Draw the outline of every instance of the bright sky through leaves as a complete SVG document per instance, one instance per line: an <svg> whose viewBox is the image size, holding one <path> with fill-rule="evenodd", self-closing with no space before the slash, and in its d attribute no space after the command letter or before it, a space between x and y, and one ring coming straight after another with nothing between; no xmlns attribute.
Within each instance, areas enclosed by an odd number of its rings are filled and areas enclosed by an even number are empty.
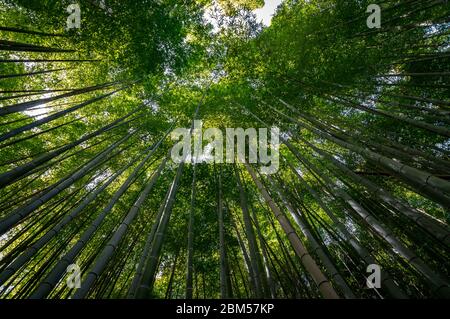
<svg viewBox="0 0 450 319"><path fill-rule="evenodd" d="M259 9L254 10L255 15L256 13L257 19L258 21L262 21L262 23L266 26L270 26L272 18L279 4L281 4L282 0L266 0L265 3L264 7Z"/></svg>

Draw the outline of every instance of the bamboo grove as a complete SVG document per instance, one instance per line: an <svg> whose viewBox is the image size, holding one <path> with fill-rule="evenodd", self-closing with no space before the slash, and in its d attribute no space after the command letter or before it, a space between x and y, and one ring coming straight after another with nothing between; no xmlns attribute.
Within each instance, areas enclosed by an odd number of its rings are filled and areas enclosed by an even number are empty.
<svg viewBox="0 0 450 319"><path fill-rule="evenodd" d="M263 1L160 0L106 1L107 9L97 1L80 0L83 21L80 29L65 30L68 1L40 1L0 0L0 298L168 298L450 298L450 56L449 52L450 4L442 0L380 0L382 28L369 29L366 24L368 1L284 0L268 28L260 24L251 11L263 5ZM177 127L192 127L194 119L203 121L205 127L279 127L282 132L279 172L264 176L254 164L174 163L170 157L170 132ZM366 283L369 265L382 267L381 287L368 289ZM66 284L72 263L81 269L81 288L75 290Z"/></svg>

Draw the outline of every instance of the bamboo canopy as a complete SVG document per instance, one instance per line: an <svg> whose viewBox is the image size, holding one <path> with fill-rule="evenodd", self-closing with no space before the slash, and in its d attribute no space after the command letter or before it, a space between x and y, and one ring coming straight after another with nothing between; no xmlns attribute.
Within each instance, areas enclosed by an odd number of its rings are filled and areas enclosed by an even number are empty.
<svg viewBox="0 0 450 319"><path fill-rule="evenodd" d="M380 1L381 28L371 28L367 22L369 1L282 0L269 25L261 23L255 14L265 1L246 0L232 1L107 1L107 7L83 0L81 29L66 29L66 9L61 1L0 0L0 236L0 298L99 299L172 299L323 298L327 299L450 298L450 99L449 8L445 1L402 0ZM268 130L269 153L280 160L275 170L267 174L261 148L254 151L250 132L260 134L262 127ZM246 155L236 154L238 148L221 152L215 147L235 140L225 133L231 128L241 128L250 135L242 144ZM191 151L174 160L177 149L173 131L184 128ZM280 130L279 150L275 149L272 127ZM76 275L81 286L72 286Z"/></svg>

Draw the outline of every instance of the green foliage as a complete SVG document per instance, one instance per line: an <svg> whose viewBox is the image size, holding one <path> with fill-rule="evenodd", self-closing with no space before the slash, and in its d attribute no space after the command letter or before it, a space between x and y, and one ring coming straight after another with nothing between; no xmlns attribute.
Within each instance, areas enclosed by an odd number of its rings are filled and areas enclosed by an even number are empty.
<svg viewBox="0 0 450 319"><path fill-rule="evenodd" d="M221 265L227 265L227 281L235 298L256 297L258 293L281 298L314 298L322 296L305 264L292 248L292 234L287 234L252 178L242 165L196 164L196 182L193 184L194 165L185 164L179 182L173 187L178 168L170 159L108 258L103 256L104 248L120 227L174 143L164 134L175 127L190 127L196 110L204 128L279 126L287 143L281 146L280 171L271 179L258 175L269 196L293 226L297 236L315 260L318 268L328 277L339 295L345 295L323 258L328 257L351 290L358 298L394 297L391 286L376 291L364 288L368 259L363 249L393 278L398 289L415 298L440 296L435 283L450 275L448 243L433 230L447 229L450 218L448 209L449 149L449 86L448 23L441 4L416 1L418 11L401 1L382 2L383 28L369 31L366 25L366 8L370 1L312 1L284 0L268 28L262 28L251 11L264 5L262 0L118 1L79 1L83 15L81 29L65 30L67 1L0 0L0 26L27 30L27 33L0 29L1 44L13 43L12 48L0 51L0 76L15 76L0 78L1 111L36 101L32 107L0 116L0 181L12 171L22 174L0 188L0 227L13 215L21 218L0 235L0 298L30 297L58 264L60 257L72 249L135 170L152 145L158 147L110 209L72 261L81 267L84 280L95 265L104 264L85 297L94 298L124 298L129 296L137 265L149 266L140 262L153 227L162 232L162 248L156 259L157 269L149 298L184 298L187 289L188 223L193 217L193 298L221 298ZM256 238L256 255L261 257L263 277L272 291L258 290L252 277L252 256L235 169L239 171ZM67 274L60 274L48 297L65 299L77 293L64 285ZM22 264L13 270L15 259L48 234L53 235ZM43 157L97 131L101 133L69 148L38 165L31 165ZM81 206L79 213L58 231L51 229ZM110 83L87 92L65 96L70 91ZM167 209L165 198L175 188L173 208ZM167 230L158 216L160 210L169 217ZM219 192L223 206L223 226L219 225ZM214 29L205 16L209 9L218 27ZM33 45L50 52L34 52L22 44ZM382 225L371 224L360 212L365 212ZM225 245L226 263L221 263L220 245ZM324 253L321 257L313 247L315 239ZM104 127L130 114L110 130ZM308 235L296 219L300 218L312 235ZM218 237L221 226L225 231L223 244ZM84 200L101 188L100 192L84 205ZM343 191L355 201L350 202L338 191ZM24 214L29 203L37 206ZM54 70L44 74L26 74ZM120 140L116 147L102 154ZM77 180L72 176L83 171Z"/></svg>

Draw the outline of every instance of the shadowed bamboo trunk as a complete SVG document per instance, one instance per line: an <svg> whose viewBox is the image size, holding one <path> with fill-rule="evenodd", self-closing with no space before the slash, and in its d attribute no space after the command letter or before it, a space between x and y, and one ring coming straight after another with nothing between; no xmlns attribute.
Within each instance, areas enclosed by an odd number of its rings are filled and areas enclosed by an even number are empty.
<svg viewBox="0 0 450 319"><path fill-rule="evenodd" d="M169 190L169 195L163 211L160 224L155 235L148 258L145 265L141 281L136 293L136 299L145 299L150 298L153 290L154 278L157 270L158 262L170 219L176 194L178 190L180 179L184 169L184 160L179 166L174 180Z"/></svg>
<svg viewBox="0 0 450 319"><path fill-rule="evenodd" d="M0 32L1 31L16 33L21 33L25 34L42 36L57 37L65 37L65 35L63 34L57 34L44 32L38 31L29 30L15 27L9 27L1 26L0 28Z"/></svg>
<svg viewBox="0 0 450 319"><path fill-rule="evenodd" d="M61 69L57 69L47 70L37 71L25 73L10 74L4 75L0 75L0 80L8 79L13 78L24 77L28 77L36 75L46 74L53 73L61 71L68 70L68 68L59 68Z"/></svg>
<svg viewBox="0 0 450 319"><path fill-rule="evenodd" d="M151 297L155 275L157 268L160 254L170 218L176 194L178 190L179 184L187 158L184 157L178 167L175 178L166 196L166 200L162 206L160 221L156 226L155 222L155 233L154 238L148 238L148 251L149 255L142 260L142 268L137 270L143 274L136 274L133 283L136 284L136 288L132 287L129 292L129 296L134 296L139 299L143 299ZM195 121L198 117L200 106L203 104L213 80L212 78L210 82L204 91L200 100L194 112L193 119L189 133L190 138L193 136Z"/></svg>
<svg viewBox="0 0 450 319"><path fill-rule="evenodd" d="M367 179L355 173L337 160L322 150L307 142L306 140L302 139L302 141L306 143L320 155L327 159L336 167L342 171L345 176L352 179L355 183L364 185L367 189L371 190L371 194L394 208L403 215L412 220L429 232L429 234L435 237L445 245L450 246L450 230L447 225L424 212L420 211L408 206L404 203L394 197L388 192L379 186Z"/></svg>
<svg viewBox="0 0 450 319"><path fill-rule="evenodd" d="M325 204L321 199L319 195L310 187L293 166L292 164L288 162L290 169L297 177L303 186L304 185L315 199L319 205L333 222L346 241L350 243L351 245L357 252L366 263L368 265L374 264L378 264L367 249L362 246L349 232L342 223L338 220L334 214ZM383 272L382 277L383 286L392 296L396 298L403 299L407 297L404 293L395 283L391 278L387 272Z"/></svg>
<svg viewBox="0 0 450 319"><path fill-rule="evenodd" d="M172 266L171 271L171 273L165 295L165 299L172 299L173 285L175 274L177 263L179 257L180 251L180 249L181 251L180 246L177 250Z"/></svg>
<svg viewBox="0 0 450 319"><path fill-rule="evenodd" d="M223 212L224 212L222 193L222 174L220 169L217 177L218 181L218 213L219 235L219 240L220 262L220 290L222 299L227 299L231 297L231 291L229 291L229 273L227 259L225 237L224 216Z"/></svg>
<svg viewBox="0 0 450 319"><path fill-rule="evenodd" d="M345 227L334 215L322 201L316 192L305 182L301 176L288 160L287 163L293 173L297 176L299 180L308 190L320 206L330 218L336 226L343 237L355 250L366 263L368 265L377 264L376 260L371 255L365 248L361 246L359 242L349 233ZM384 271L382 278L383 285L392 297L401 299L408 298L405 294L390 277L388 273ZM298 158L300 158L300 156L296 150L287 139L283 138L283 142L294 155ZM267 124L263 121L255 114L243 107L245 109L257 120L267 127ZM286 117L287 116L275 109L274 110Z"/></svg>
<svg viewBox="0 0 450 319"><path fill-rule="evenodd" d="M135 162L131 161L128 165L126 165L112 176L100 187L85 198L82 203L72 210L56 225L51 229L35 243L27 249L0 273L0 286L4 283L39 251L43 247L53 238L69 223L73 220L90 204L112 183L127 169Z"/></svg>
<svg viewBox="0 0 450 319"><path fill-rule="evenodd" d="M28 172L44 163L53 159L65 152L93 138L129 122L122 122L129 117L137 111L134 111L123 117L89 134L54 151L46 153L40 156L28 163L21 166L16 167L13 169L0 175L0 189L15 182L23 177Z"/></svg>
<svg viewBox="0 0 450 319"><path fill-rule="evenodd" d="M79 239L71 248L59 261L53 268L52 270L40 284L31 296L32 299L40 299L46 297L58 282L68 266L73 263L77 255L78 255L95 233L103 222L106 217L111 211L117 202L136 179L138 174L153 153L154 145L149 148L145 149L142 153L150 152L139 164L127 178L125 181L115 193L107 205L90 225L88 229L86 229Z"/></svg>
<svg viewBox="0 0 450 319"><path fill-rule="evenodd" d="M278 187L270 176L267 177L271 185L276 191L282 200L294 220L298 225L307 239L310 243L312 249L311 253L316 253L327 270L330 276L336 283L342 291L345 297L351 299L357 298L356 297L344 279L336 268L333 262L322 248L321 244L319 244L311 232L301 218L301 213L293 208L279 187Z"/></svg>
<svg viewBox="0 0 450 319"><path fill-rule="evenodd" d="M193 256L194 250L193 252L194 234L194 218L195 208L196 186L196 173L197 167L195 163L193 165L192 192L191 193L191 207L189 216L188 229L187 257L186 285L186 290L185 295L186 299L193 299L193 275L194 271L193 262Z"/></svg>
<svg viewBox="0 0 450 319"><path fill-rule="evenodd" d="M92 269L81 284L81 288L77 290L72 299L80 299L85 297L100 275L113 255L122 239L126 234L127 230L138 214L142 205L147 198L154 185L158 179L167 162L167 158L162 161L162 162L134 204L113 235L105 246L105 247L99 255ZM157 145L148 156L149 159L158 148L159 144Z"/></svg>
<svg viewBox="0 0 450 319"><path fill-rule="evenodd" d="M276 205L256 175L256 174L249 164L245 163L244 164L264 199L276 217L287 236L297 255L306 269L312 277L317 286L324 298L331 299L338 299L339 297L328 279L324 275L302 243L289 221L286 217Z"/></svg>
<svg viewBox="0 0 450 319"><path fill-rule="evenodd" d="M243 240L236 224L232 218L231 222L235 231L239 246L240 247L247 271L248 271L250 288L251 288L251 292L254 296L255 286L256 288L255 280L255 276L254 276L250 258L249 256ZM241 273L242 279L244 282L244 278L242 274Z"/></svg>
<svg viewBox="0 0 450 319"><path fill-rule="evenodd" d="M0 40L0 51L6 51L27 52L31 52L54 53L70 53L75 52L75 50L46 47L38 45L35 45L17 42L14 41Z"/></svg>
<svg viewBox="0 0 450 319"><path fill-rule="evenodd" d="M0 221L0 234L3 234L11 229L15 225L26 217L36 209L68 187L81 178L90 170L96 166L106 158L112 150L113 150L119 145L130 138L133 134L129 134L118 141L114 143L109 147L98 155L85 166L69 176L68 178L64 178L55 184L56 186L46 193L38 196L30 201L22 207L18 208Z"/></svg>
<svg viewBox="0 0 450 319"><path fill-rule="evenodd" d="M69 114L88 105L89 105L113 95L118 92L122 90L123 88L111 92L94 98L93 98L79 104L73 106L65 110L54 113L41 119L35 121L31 123L18 128L12 130L0 136L0 143L8 139L24 132L40 126L44 124Z"/></svg>
<svg viewBox="0 0 450 319"><path fill-rule="evenodd" d="M394 173L402 180L410 185L420 193L425 195L441 203L445 206L450 208L450 197L445 194L450 193L450 183L429 173L420 170L394 160L354 144L344 141L307 124L294 119L277 111L279 113L288 118L302 127L307 129L317 135L365 157L375 164L378 164L390 171Z"/></svg>
<svg viewBox="0 0 450 319"><path fill-rule="evenodd" d="M32 101L24 102L12 105L7 106L0 108L0 116L18 112L24 111L30 108L49 103L50 102L66 98L99 90L108 88L115 85L120 82L112 82L103 84L79 89L78 89L65 93L55 96Z"/></svg>
<svg viewBox="0 0 450 319"><path fill-rule="evenodd" d="M98 62L102 60L88 59L0 59L0 63L55 63L64 62L62 63L69 62L79 63L92 62Z"/></svg>
<svg viewBox="0 0 450 319"><path fill-rule="evenodd" d="M316 167L304 157L301 157L302 162L310 169L323 178L328 187L340 197L365 221L366 225L392 246L394 253L398 254L404 258L410 264L425 276L431 283L438 294L443 296L450 297L450 287L444 276L428 267L423 260L403 244L395 237L393 232L385 225L376 219L344 190L331 181L327 176L319 171L317 167ZM297 155L301 156L298 152Z"/></svg>
<svg viewBox="0 0 450 319"><path fill-rule="evenodd" d="M266 295L267 299L268 298L276 299L276 291L272 274L272 271L269 264L267 248L265 244L265 242L260 226L257 215L256 214L254 208L251 209L254 223L262 253L263 260L263 264L262 266L264 269L267 276L267 283L268 287L266 288L268 293L270 293L270 295Z"/></svg>
<svg viewBox="0 0 450 319"><path fill-rule="evenodd" d="M154 222L145 243L142 253L136 268L136 272L134 276L130 287L128 291L127 298L130 299L134 299L136 295L140 283L143 275L145 264L148 258L151 251L153 241L158 227L161 223L162 218L170 193L170 188L166 193L166 194L159 208Z"/></svg>
<svg viewBox="0 0 450 319"><path fill-rule="evenodd" d="M236 166L234 168L240 196L240 203L243 215L243 219L244 223L246 236L248 241L250 257L250 259L254 276L256 298L261 298L268 295L263 287L268 287L266 279L261 268L262 263L260 259L260 255L259 250L256 239L250 215L247 201L247 197L244 190L239 172ZM266 280L266 284L262 283Z"/></svg>

